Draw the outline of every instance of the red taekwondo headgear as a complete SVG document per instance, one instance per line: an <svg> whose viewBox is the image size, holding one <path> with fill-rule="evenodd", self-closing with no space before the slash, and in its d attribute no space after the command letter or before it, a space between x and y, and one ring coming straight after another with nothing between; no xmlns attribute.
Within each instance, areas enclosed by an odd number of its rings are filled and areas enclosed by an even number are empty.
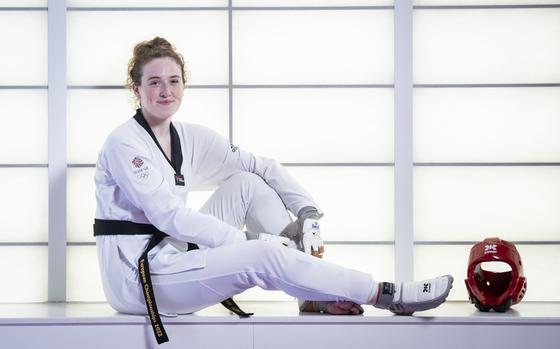
<svg viewBox="0 0 560 349"><path fill-rule="evenodd" d="M527 284L526 278L523 275L523 268L520 256L514 244L499 238L487 238L481 242L477 243L471 248L467 273L467 278L465 281L471 302L481 311L486 312L493 308L496 312L504 312L508 310L511 305L519 303L525 295ZM507 264L511 267L511 271L499 272L490 271L482 269L482 262L502 262Z"/></svg>

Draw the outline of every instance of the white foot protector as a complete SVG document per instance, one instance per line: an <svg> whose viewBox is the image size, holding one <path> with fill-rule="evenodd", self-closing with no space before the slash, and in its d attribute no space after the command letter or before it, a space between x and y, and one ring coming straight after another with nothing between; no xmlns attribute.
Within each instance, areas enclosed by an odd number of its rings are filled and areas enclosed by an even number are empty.
<svg viewBox="0 0 560 349"><path fill-rule="evenodd" d="M378 298L375 307L383 309L387 309L398 315L410 315L417 311L422 311L434 308L444 303L453 285L453 278L450 274L436 278L414 282L394 283L383 282L379 285Z"/></svg>

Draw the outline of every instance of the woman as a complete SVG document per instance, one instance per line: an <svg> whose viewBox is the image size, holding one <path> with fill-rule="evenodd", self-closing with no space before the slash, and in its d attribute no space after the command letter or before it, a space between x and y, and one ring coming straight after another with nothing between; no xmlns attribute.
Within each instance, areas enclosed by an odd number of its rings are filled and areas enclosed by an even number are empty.
<svg viewBox="0 0 560 349"><path fill-rule="evenodd" d="M371 275L332 264L315 257L323 253L317 221L323 215L315 201L276 161L256 156L232 145L217 133L201 126L172 122L172 117L181 104L186 81L183 58L166 39L157 38L137 44L129 66L128 85L138 99L140 107L135 116L113 131L108 137L100 153L95 174L97 205L95 232L104 291L109 302L116 310L126 313L149 314L159 342L167 340L157 313L189 313L223 301L254 286L283 291L297 298L311 300L301 305L303 310L322 311L334 314L357 314L363 312L359 304L370 304L402 315L435 307L444 302L452 285L451 275L416 283L377 283ZM189 189L217 184L218 189L198 213L186 206ZM288 210L299 218L292 223Z"/></svg>

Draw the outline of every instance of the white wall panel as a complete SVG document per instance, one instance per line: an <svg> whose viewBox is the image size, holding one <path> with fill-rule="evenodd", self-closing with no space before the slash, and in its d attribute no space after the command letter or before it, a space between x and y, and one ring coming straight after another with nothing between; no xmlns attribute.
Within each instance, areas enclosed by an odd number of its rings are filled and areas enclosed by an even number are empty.
<svg viewBox="0 0 560 349"><path fill-rule="evenodd" d="M516 245L521 256L524 266L524 272L527 279L527 292L525 298L528 301L560 301L560 274L556 272L553 266L557 264L560 259L560 245L545 246L537 245Z"/></svg>
<svg viewBox="0 0 560 349"><path fill-rule="evenodd" d="M394 280L394 247L390 245L326 245L324 259L332 263L371 274L376 281L390 281ZM280 291L267 291L257 288L253 288L235 297L236 300L253 301L257 300L262 301L275 301L292 300L294 298Z"/></svg>
<svg viewBox="0 0 560 349"><path fill-rule="evenodd" d="M416 245L414 252L415 279L420 280L450 273L455 279L454 286L450 293L449 300L468 300L468 294L464 282L467 272L469 254L472 246L468 245ZM523 301L560 301L560 276L556 273L550 273L550 266L555 265L560 257L560 246L554 245L526 245L516 244L524 266L524 274L527 279L527 292Z"/></svg>
<svg viewBox="0 0 560 349"><path fill-rule="evenodd" d="M393 89L239 89L234 91L234 142L241 147L261 155L274 158L283 162L393 162Z"/></svg>
<svg viewBox="0 0 560 349"><path fill-rule="evenodd" d="M540 0L536 1L532 0L414 0L413 3L415 6L422 5L444 5L449 6L472 5L487 5L485 6L494 5L524 5L547 4L560 4L560 1L556 0Z"/></svg>
<svg viewBox="0 0 560 349"><path fill-rule="evenodd" d="M20 164L39 163L45 164L47 160L47 90L6 90L2 89L0 92L0 104L2 107L3 121L3 125L0 129L0 149L4 149L0 153L0 163Z"/></svg>
<svg viewBox="0 0 560 349"><path fill-rule="evenodd" d="M174 121L199 124L210 128L229 139L229 95L227 89L189 89L187 85L181 107L174 117Z"/></svg>
<svg viewBox="0 0 560 349"><path fill-rule="evenodd" d="M47 0L3 0L1 1L0 6L5 7L46 7L47 5Z"/></svg>
<svg viewBox="0 0 560 349"><path fill-rule="evenodd" d="M495 9L462 11L456 10L419 10L414 12L414 83L547 83L560 81L560 40L556 39L560 36L560 9Z"/></svg>
<svg viewBox="0 0 560 349"><path fill-rule="evenodd" d="M233 78L235 84L288 84L393 83L393 19L391 10L366 11L237 11L233 13Z"/></svg>
<svg viewBox="0 0 560 349"><path fill-rule="evenodd" d="M0 204L2 208L2 214L0 214L0 225L2 228L0 235L0 242L47 242L47 218L48 200L47 191L48 185L47 172L47 168L0 168Z"/></svg>
<svg viewBox="0 0 560 349"><path fill-rule="evenodd" d="M464 282L466 274L470 249L471 245L416 245L414 248L414 280L422 280L436 277L442 275L451 274L454 278L454 285L447 300L457 300L464 301L468 300L468 294Z"/></svg>
<svg viewBox="0 0 560 349"><path fill-rule="evenodd" d="M67 148L68 156L67 161L72 164L79 163L95 163L104 142L111 131L134 116L135 112L135 106L132 93L127 90L67 90Z"/></svg>
<svg viewBox="0 0 560 349"><path fill-rule="evenodd" d="M393 176L394 172L392 167L289 167L288 170L315 199L325 214L321 221L321 229L324 240L337 241L392 241L394 237L394 203Z"/></svg>
<svg viewBox="0 0 560 349"><path fill-rule="evenodd" d="M0 303L14 303L43 302L47 301L47 247L37 246L0 246L0 265L2 265L2 287L0 287Z"/></svg>
<svg viewBox="0 0 560 349"><path fill-rule="evenodd" d="M93 224L95 216L96 205L94 175L95 168L68 168L67 173L67 241L72 242L91 242L95 241L93 234Z"/></svg>
<svg viewBox="0 0 560 349"><path fill-rule="evenodd" d="M67 249L67 300L71 302L73 301L88 302L107 302L103 291L100 272L98 264L97 254L95 246L69 246Z"/></svg>
<svg viewBox="0 0 560 349"><path fill-rule="evenodd" d="M134 116L136 106L133 94L127 90L69 90L67 95L68 101L68 162L73 163L95 163L104 141L111 131ZM188 89L186 88L182 106L174 117L175 121L195 123L201 124L211 128L227 137L229 128L228 119L228 97L227 90Z"/></svg>
<svg viewBox="0 0 560 349"><path fill-rule="evenodd" d="M233 0L232 3L233 6L273 6L368 6L393 5L393 0Z"/></svg>
<svg viewBox="0 0 560 349"><path fill-rule="evenodd" d="M560 236L560 167L468 167L420 168L414 169L414 214L415 240L469 241L482 239L489 236L499 236L507 240L558 241Z"/></svg>
<svg viewBox="0 0 560 349"><path fill-rule="evenodd" d="M68 43L68 85L124 85L126 78L128 61L131 57L134 45L145 40L150 40L158 35L170 41L185 58L187 69L190 73L189 84L226 84L228 75L228 60L227 11L152 11L129 12L113 11L91 12L68 12Z"/></svg>
<svg viewBox="0 0 560 349"><path fill-rule="evenodd" d="M418 88L414 90L414 161L419 162L560 162L560 138L557 133L560 128L560 88L468 88L434 89Z"/></svg>
<svg viewBox="0 0 560 349"><path fill-rule="evenodd" d="M0 85L47 85L47 11L0 11L0 47L2 47L2 55L0 67Z"/></svg>
<svg viewBox="0 0 560 349"><path fill-rule="evenodd" d="M219 6L227 6L228 0L156 0L158 1L150 0L120 0L116 1L112 0L66 0L67 6L74 7L133 7L177 7L200 6L208 7Z"/></svg>
<svg viewBox="0 0 560 349"><path fill-rule="evenodd" d="M326 245L325 250L324 259L328 261L339 265L371 274L377 282L386 281L394 281L394 245Z"/></svg>

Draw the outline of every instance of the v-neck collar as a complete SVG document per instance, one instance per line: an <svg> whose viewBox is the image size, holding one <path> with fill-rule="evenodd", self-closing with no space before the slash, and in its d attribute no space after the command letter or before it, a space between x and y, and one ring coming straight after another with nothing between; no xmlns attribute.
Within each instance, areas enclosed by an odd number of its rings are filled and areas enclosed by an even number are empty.
<svg viewBox="0 0 560 349"><path fill-rule="evenodd" d="M134 119L138 122L139 125L143 127L150 136L157 146L165 158L172 167L176 174L180 174L183 158L180 141L178 133L176 129L172 123L170 123L171 152L171 160L167 157L150 126L145 119L141 110L142 109L137 109Z"/></svg>

